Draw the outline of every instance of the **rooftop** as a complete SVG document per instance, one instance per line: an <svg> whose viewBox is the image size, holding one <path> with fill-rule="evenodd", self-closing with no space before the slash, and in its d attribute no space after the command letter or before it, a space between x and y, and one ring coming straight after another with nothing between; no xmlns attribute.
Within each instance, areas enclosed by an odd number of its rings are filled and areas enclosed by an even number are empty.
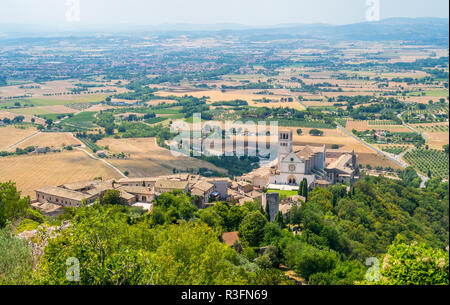
<svg viewBox="0 0 450 305"><path fill-rule="evenodd" d="M97 184L98 184L102 181L96 180L92 180L88 181L83 181L70 183L62 185L61 187L66 188L66 189L76 191L74 190L79 190L87 188L90 188Z"/></svg>
<svg viewBox="0 0 450 305"><path fill-rule="evenodd" d="M239 238L237 230L236 232L229 232L223 233L222 238L223 242L231 246L233 246L236 241L239 241Z"/></svg>
<svg viewBox="0 0 450 305"><path fill-rule="evenodd" d="M186 181L181 181L164 179L160 179L156 181L155 188L170 189L178 189L183 190L188 186L188 182Z"/></svg>
<svg viewBox="0 0 450 305"><path fill-rule="evenodd" d="M315 147L307 145L302 147L301 148L294 151L294 152L299 158L303 158L308 159L312 156L317 153L323 152L324 148L325 147Z"/></svg>
<svg viewBox="0 0 450 305"><path fill-rule="evenodd" d="M120 190L122 190L132 194L152 195L154 194L154 192L146 187L138 186L121 186L117 188Z"/></svg>
<svg viewBox="0 0 450 305"><path fill-rule="evenodd" d="M193 189L198 189L204 192L206 192L214 188L214 185L206 181L200 181L193 185Z"/></svg>
<svg viewBox="0 0 450 305"><path fill-rule="evenodd" d="M327 166L328 169L337 169L346 173L351 173L351 169L346 166L347 163L352 160L352 155L350 154L346 154L342 155L336 160Z"/></svg>
<svg viewBox="0 0 450 305"><path fill-rule="evenodd" d="M94 196L87 194L62 188L53 186L49 186L51 187L46 187L36 190L36 192L44 193L45 194L60 197L77 201L81 201L84 199L88 199Z"/></svg>
<svg viewBox="0 0 450 305"><path fill-rule="evenodd" d="M62 206L45 201L44 203L38 202L31 204L32 206L33 207L38 209L43 212L42 213L46 214L60 211L62 210Z"/></svg>
<svg viewBox="0 0 450 305"><path fill-rule="evenodd" d="M117 181L120 183L141 183L145 181L146 182L157 182L155 181L159 178L157 177L141 177L137 178L123 178Z"/></svg>

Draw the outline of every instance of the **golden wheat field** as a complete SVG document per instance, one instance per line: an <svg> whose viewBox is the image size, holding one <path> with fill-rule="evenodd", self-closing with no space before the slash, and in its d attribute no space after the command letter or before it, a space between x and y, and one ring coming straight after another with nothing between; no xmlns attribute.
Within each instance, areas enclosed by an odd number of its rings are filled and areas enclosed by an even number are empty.
<svg viewBox="0 0 450 305"><path fill-rule="evenodd" d="M7 150L9 147L38 132L35 128L23 128L25 129L16 128L11 126L7 126L5 127L0 127L0 151Z"/></svg>
<svg viewBox="0 0 450 305"><path fill-rule="evenodd" d="M97 177L101 177L104 179L109 179L113 178L117 179L121 178L118 173L100 161L89 158L86 154L80 151L69 151L71 152L54 153L50 153L43 155L32 155L8 157L0 158L0 182L11 181L16 182L18 190L22 191L22 195L30 195L32 199L35 197L34 190L41 187L48 186L53 186L71 182L90 180Z"/></svg>
<svg viewBox="0 0 450 305"><path fill-rule="evenodd" d="M244 100L248 102L249 106L262 107L268 107L272 108L281 107L288 107L297 109L301 110L305 108L297 101L289 102L280 102L281 98L287 98L291 96L287 95L272 95L254 94L254 90L228 90L224 92L220 90L206 90L204 91L184 91L174 92L162 91L155 93L160 96L165 97L172 95L175 96L179 96L190 95L199 98L204 97L208 97L210 102L225 101L230 101L239 99ZM264 98L270 100L276 100L273 102L269 103L265 103L254 101L257 100L261 100Z"/></svg>
<svg viewBox="0 0 450 305"><path fill-rule="evenodd" d="M40 134L30 139L25 141L18 146L19 148L23 148L31 146L45 147L56 148L61 148L65 146L74 146L83 144L70 133L40 133Z"/></svg>
<svg viewBox="0 0 450 305"><path fill-rule="evenodd" d="M173 173L173 167L180 170L204 168L207 168L224 173L225 170L218 168L210 163L189 157L179 157L173 156L169 150L159 147L156 143L155 138L144 138L122 139L105 138L96 143L102 147L107 146L110 153L122 153L130 154L130 159L108 159L109 162L123 171L128 171L131 177L156 176L169 174Z"/></svg>
<svg viewBox="0 0 450 305"><path fill-rule="evenodd" d="M438 123L418 124L413 124L412 126L422 132L427 136L427 140L426 144L433 148L433 149L442 150L444 145L449 144L449 131L448 133L449 125L447 121L442 123Z"/></svg>

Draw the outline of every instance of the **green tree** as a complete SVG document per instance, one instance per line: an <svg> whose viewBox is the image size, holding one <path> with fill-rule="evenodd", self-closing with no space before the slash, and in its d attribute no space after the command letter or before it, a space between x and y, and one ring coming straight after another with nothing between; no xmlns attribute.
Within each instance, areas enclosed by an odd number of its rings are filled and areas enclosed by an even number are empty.
<svg viewBox="0 0 450 305"><path fill-rule="evenodd" d="M264 228L267 223L267 219L258 211L251 212L246 216L245 216L241 223L239 227L239 236L243 242L253 247L259 246L264 237Z"/></svg>
<svg viewBox="0 0 450 305"><path fill-rule="evenodd" d="M297 241L296 242L290 243L285 250L284 254L288 267L292 268L302 276L308 279L315 273L324 272L328 272L334 268L337 260L336 255L326 250L320 250L303 242Z"/></svg>
<svg viewBox="0 0 450 305"><path fill-rule="evenodd" d="M36 284L66 284L99 285L115 284L134 285L205 285L242 284L253 275L239 267L237 253L227 245L218 241L219 233L202 222L194 222L164 225L153 228L145 221L130 225L127 213L128 207L95 205L78 209L72 226L62 231L56 238L50 239L35 275ZM80 261L80 282L67 282L66 277L67 268L66 260L72 256Z"/></svg>
<svg viewBox="0 0 450 305"><path fill-rule="evenodd" d="M16 285L31 284L31 276L33 265L33 261L31 248L25 240L16 237L12 234L10 226L0 230L0 285Z"/></svg>
<svg viewBox="0 0 450 305"><path fill-rule="evenodd" d="M120 191L116 190L107 190L105 194L102 199L102 203L105 204L114 205L118 205L122 203L122 201L120 197Z"/></svg>
<svg viewBox="0 0 450 305"><path fill-rule="evenodd" d="M281 211L278 211L278 212L275 217L274 222L276 224L280 226L280 228L284 228L285 226L285 222L283 214Z"/></svg>
<svg viewBox="0 0 450 305"><path fill-rule="evenodd" d="M30 207L29 197L21 198L21 193L17 189L15 184L11 182L5 183L0 183L0 228L4 227L8 221L13 222L21 217L25 214L26 209Z"/></svg>
<svg viewBox="0 0 450 305"><path fill-rule="evenodd" d="M396 240L389 248L382 261L380 273L381 277L381 281L369 284L396 285L449 285L449 257L448 252L438 249L434 249L423 244L414 243L410 244L401 243Z"/></svg>

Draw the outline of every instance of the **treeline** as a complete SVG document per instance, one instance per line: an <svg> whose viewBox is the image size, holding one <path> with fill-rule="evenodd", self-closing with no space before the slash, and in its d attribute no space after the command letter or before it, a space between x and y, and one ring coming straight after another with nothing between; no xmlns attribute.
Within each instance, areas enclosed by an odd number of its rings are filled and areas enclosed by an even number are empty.
<svg viewBox="0 0 450 305"><path fill-rule="evenodd" d="M273 89L274 87L273 85L263 82L259 82L257 83L249 83L244 85L230 86L226 85L222 85L221 88L225 90L232 89L236 90L255 89Z"/></svg>
<svg viewBox="0 0 450 305"><path fill-rule="evenodd" d="M235 107L244 106L248 106L248 102L243 100L237 99L236 100L228 101L223 101L213 102L212 105L215 106L231 106Z"/></svg>

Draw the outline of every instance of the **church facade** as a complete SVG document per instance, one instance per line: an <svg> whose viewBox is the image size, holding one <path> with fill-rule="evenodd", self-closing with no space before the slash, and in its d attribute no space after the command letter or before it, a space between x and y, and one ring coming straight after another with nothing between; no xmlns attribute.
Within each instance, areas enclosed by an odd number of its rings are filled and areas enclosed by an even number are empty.
<svg viewBox="0 0 450 305"><path fill-rule="evenodd" d="M321 147L304 146L293 149L293 135L292 131L283 131L279 133L279 147L276 165L272 166L270 170L269 183L275 185L280 185L299 186L303 179L307 180L309 186L323 185L339 183L353 183L357 178L359 174L356 155L353 153L334 153L333 158L327 158L327 150L325 144Z"/></svg>

